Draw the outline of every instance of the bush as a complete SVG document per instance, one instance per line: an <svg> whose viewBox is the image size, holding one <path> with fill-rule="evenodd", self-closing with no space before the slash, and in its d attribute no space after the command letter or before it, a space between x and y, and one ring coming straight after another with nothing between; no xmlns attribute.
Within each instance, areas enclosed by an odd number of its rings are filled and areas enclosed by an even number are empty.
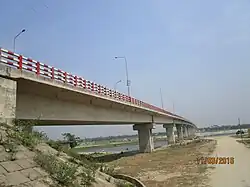
<svg viewBox="0 0 250 187"><path fill-rule="evenodd" d="M35 132L28 133L30 132L22 131L13 131L8 133L8 136L18 141L19 141L19 143L32 149L33 148L38 144L44 141L41 137L42 135L39 134L39 132L33 133Z"/></svg>
<svg viewBox="0 0 250 187"><path fill-rule="evenodd" d="M40 153L36 155L34 159L37 163L49 173L50 173L53 178L57 180L60 184L70 186L73 184L74 180L76 177L75 175L77 171L77 166L73 164L68 163L61 161L60 161L53 155L47 155L43 153Z"/></svg>
<svg viewBox="0 0 250 187"><path fill-rule="evenodd" d="M77 160L81 161L80 162L79 164L83 166L84 167L88 168L93 171L93 173L98 169L100 165L93 159L94 158L88 155L80 155L74 152L74 151L69 150L65 153L68 153L66 154L76 159Z"/></svg>
<svg viewBox="0 0 250 187"><path fill-rule="evenodd" d="M102 164L100 168L100 171L109 175L112 176L115 174L115 170L114 167L110 167L104 164Z"/></svg>
<svg viewBox="0 0 250 187"><path fill-rule="evenodd" d="M60 152L63 150L63 146L60 141L49 140L47 143L49 146Z"/></svg>
<svg viewBox="0 0 250 187"><path fill-rule="evenodd" d="M9 126L5 125L8 138L10 138L14 140L18 143L28 147L33 148L39 143L43 142L44 140L48 140L48 139L47 135L43 132L33 131L28 131L28 129L33 128L31 127L37 124L37 121L35 120L19 120L15 119L14 122L14 126Z"/></svg>
<svg viewBox="0 0 250 187"><path fill-rule="evenodd" d="M25 131L29 129L38 124L38 121L36 120L26 120L14 119L13 121L14 127L16 131Z"/></svg>
<svg viewBox="0 0 250 187"><path fill-rule="evenodd" d="M77 172L79 164L80 165L82 165L71 159L69 160L74 162L74 164L58 160L56 156L52 155L47 155L43 153L38 153L34 159L37 163L49 173L51 174L51 176L61 184L66 186L73 187L79 186L80 185L75 183L77 177L81 177L79 183L82 185L86 186L90 186L95 180L95 172L96 170L91 169L91 165L89 165L85 168L86 167L80 168L82 169L79 173Z"/></svg>

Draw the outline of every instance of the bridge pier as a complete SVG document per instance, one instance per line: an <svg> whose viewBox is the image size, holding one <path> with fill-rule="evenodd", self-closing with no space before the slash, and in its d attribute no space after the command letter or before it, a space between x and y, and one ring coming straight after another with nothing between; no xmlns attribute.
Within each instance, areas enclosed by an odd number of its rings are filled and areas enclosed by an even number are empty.
<svg viewBox="0 0 250 187"><path fill-rule="evenodd" d="M192 137L191 131L192 127L188 126L187 127L187 131L188 137Z"/></svg>
<svg viewBox="0 0 250 187"><path fill-rule="evenodd" d="M186 125L183 125L183 134L185 138L188 138L188 130Z"/></svg>
<svg viewBox="0 0 250 187"><path fill-rule="evenodd" d="M16 117L16 99L17 85L16 81L15 81L1 77L0 78L0 122L10 125L12 124L12 120Z"/></svg>
<svg viewBox="0 0 250 187"><path fill-rule="evenodd" d="M194 137L195 135L195 128L193 127L189 127L188 131L189 135L189 136Z"/></svg>
<svg viewBox="0 0 250 187"><path fill-rule="evenodd" d="M148 123L150 124L136 124L133 126L133 130L137 130L138 131L139 147L139 151L142 153L151 153L153 151L154 147L153 137L152 134L152 130L154 127L153 123Z"/></svg>
<svg viewBox="0 0 250 187"><path fill-rule="evenodd" d="M177 134L179 141L182 141L183 139L183 129L182 125L178 124L178 126L176 123Z"/></svg>
<svg viewBox="0 0 250 187"><path fill-rule="evenodd" d="M163 128L167 129L166 130L168 144L175 144L175 140L174 129L174 124L163 124Z"/></svg>

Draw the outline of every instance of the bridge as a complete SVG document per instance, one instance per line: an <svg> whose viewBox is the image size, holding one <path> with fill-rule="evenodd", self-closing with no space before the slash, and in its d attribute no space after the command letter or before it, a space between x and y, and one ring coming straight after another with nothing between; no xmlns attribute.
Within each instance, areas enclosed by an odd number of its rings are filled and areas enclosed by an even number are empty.
<svg viewBox="0 0 250 187"><path fill-rule="evenodd" d="M154 148L152 136L152 130L156 124L162 124L166 131L169 143L175 143L174 126L177 130L178 138L193 136L197 127L190 121L178 115L172 113L165 110L124 94L78 76L74 75L32 59L5 49L0 48L0 121L11 124L12 119L33 120L39 120L39 125L69 125L126 124L134 124L133 129L138 131L139 143L139 148L141 152L151 152Z"/></svg>

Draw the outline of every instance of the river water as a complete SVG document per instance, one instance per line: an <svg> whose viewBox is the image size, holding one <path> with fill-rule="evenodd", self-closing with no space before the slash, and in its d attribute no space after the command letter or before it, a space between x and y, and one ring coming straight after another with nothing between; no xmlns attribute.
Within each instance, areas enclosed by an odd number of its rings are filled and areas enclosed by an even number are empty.
<svg viewBox="0 0 250 187"><path fill-rule="evenodd" d="M138 143L134 143L136 144L124 145L119 145L111 147L93 147L87 148L80 152L77 153L86 153L103 152L116 153L120 153L121 151L125 152L130 151L137 151L139 148ZM215 136L222 135L235 134L237 130L228 130L226 131L210 132L197 133L195 134L202 137L207 136ZM167 141L165 140L155 140L154 143L154 147L157 148L162 147L167 145ZM242 129L246 132L248 131L246 129Z"/></svg>
<svg viewBox="0 0 250 187"><path fill-rule="evenodd" d="M135 151L139 149L139 148L138 144L132 144L134 145L129 144L131 145L120 145L112 147L92 147L85 149L83 149L85 150L78 153L87 153L100 152L104 152L117 153L122 151L124 152L131 151ZM162 147L167 145L167 141L165 140L158 140L154 142L154 147L157 148Z"/></svg>

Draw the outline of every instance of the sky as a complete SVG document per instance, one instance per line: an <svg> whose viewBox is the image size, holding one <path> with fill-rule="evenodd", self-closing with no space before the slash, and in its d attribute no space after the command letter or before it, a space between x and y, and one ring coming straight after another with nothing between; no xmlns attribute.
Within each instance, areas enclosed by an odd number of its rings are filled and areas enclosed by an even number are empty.
<svg viewBox="0 0 250 187"><path fill-rule="evenodd" d="M126 93L126 84L125 63L121 60L114 60L114 56L126 56L128 62L129 76L131 83L131 95L154 105L161 106L160 88L162 92L165 110L173 111L174 104L174 111L195 123L199 128L210 125L237 124L237 118L240 117L242 123L250 123L250 1L246 0L211 0L207 1L193 0L188 1L184 0L175 1L165 0L139 0L135 1L95 0L90 1L78 0L71 1L61 0L41 0L37 1L29 0L0 0L0 15L1 19L0 46L9 50L13 50L13 37L25 27L26 31L16 39L16 52L69 72L112 88L117 81L122 80L117 86L118 91ZM71 132L83 137L105 136L119 134L130 134L135 133L130 126L99 126L57 127L40 128L46 132L52 137L59 137L62 132ZM156 131L164 131L162 127L158 126Z"/></svg>

